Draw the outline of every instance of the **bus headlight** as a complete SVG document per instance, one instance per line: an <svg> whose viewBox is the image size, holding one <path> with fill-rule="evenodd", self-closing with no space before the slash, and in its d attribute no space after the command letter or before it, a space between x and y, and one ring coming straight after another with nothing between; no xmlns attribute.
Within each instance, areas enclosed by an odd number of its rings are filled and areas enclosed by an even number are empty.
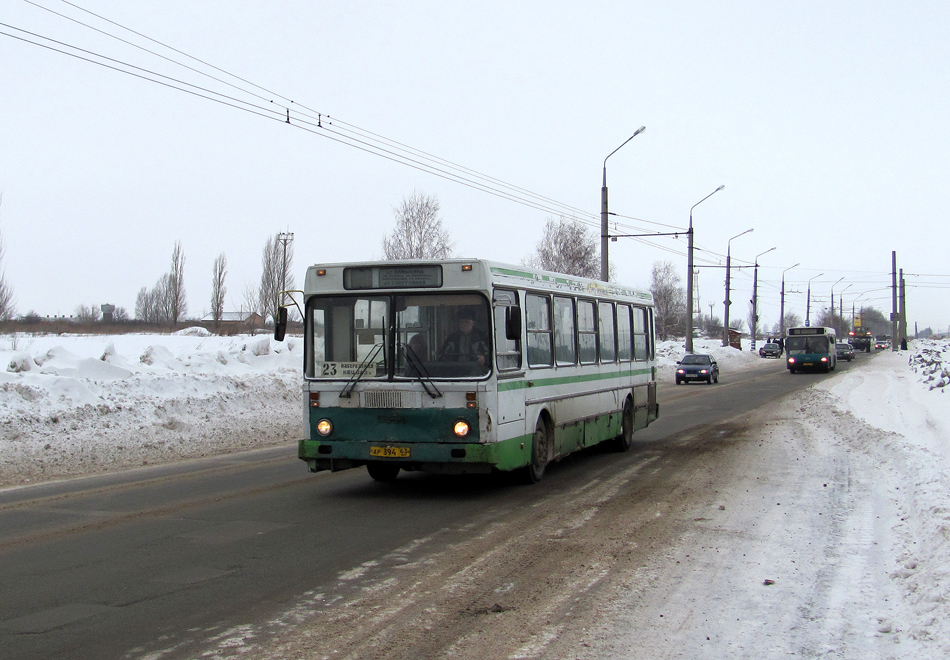
<svg viewBox="0 0 950 660"><path fill-rule="evenodd" d="M316 425L316 429L318 434L325 437L331 435L333 428L333 426L330 420L324 418L319 420Z"/></svg>
<svg viewBox="0 0 950 660"><path fill-rule="evenodd" d="M467 421L463 420L459 420L454 424L453 431L457 437L462 438L466 437L469 433L470 427Z"/></svg>
<svg viewBox="0 0 950 660"><path fill-rule="evenodd" d="M789 362L787 363L794 364L795 362L795 358L791 357L789 357L787 361Z"/></svg>
<svg viewBox="0 0 950 660"><path fill-rule="evenodd" d="M819 360L822 362L827 362L828 360L828 358L827 357L823 357Z"/></svg>

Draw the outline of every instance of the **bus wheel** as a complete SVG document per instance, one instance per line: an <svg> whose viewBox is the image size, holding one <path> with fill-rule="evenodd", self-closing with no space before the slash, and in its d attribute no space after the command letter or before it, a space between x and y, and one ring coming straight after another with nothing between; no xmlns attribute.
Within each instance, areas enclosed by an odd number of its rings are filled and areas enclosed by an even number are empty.
<svg viewBox="0 0 950 660"><path fill-rule="evenodd" d="M633 444L634 426L634 412L632 402L629 397L625 402L622 415L622 429L621 434L614 439L614 446L617 451L621 452L625 452L630 450Z"/></svg>
<svg viewBox="0 0 950 660"><path fill-rule="evenodd" d="M370 462L366 464L368 473L375 481L382 482L390 482L396 479L400 470L399 466L391 463L375 462Z"/></svg>
<svg viewBox="0 0 950 660"><path fill-rule="evenodd" d="M523 470L524 481L528 484L533 484L538 482L543 478L549 459L549 436L546 425L543 419L539 418L536 427L532 440L531 461Z"/></svg>

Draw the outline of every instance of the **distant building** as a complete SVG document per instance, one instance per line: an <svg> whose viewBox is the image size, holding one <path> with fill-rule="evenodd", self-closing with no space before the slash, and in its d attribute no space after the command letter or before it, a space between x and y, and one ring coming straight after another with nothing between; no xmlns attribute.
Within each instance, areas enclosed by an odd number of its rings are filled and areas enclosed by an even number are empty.
<svg viewBox="0 0 950 660"><path fill-rule="evenodd" d="M218 322L219 327L227 328L236 331L258 328L263 326L264 322L263 317L255 312L223 312ZM212 326L215 322L213 314L209 313L201 319L201 322Z"/></svg>

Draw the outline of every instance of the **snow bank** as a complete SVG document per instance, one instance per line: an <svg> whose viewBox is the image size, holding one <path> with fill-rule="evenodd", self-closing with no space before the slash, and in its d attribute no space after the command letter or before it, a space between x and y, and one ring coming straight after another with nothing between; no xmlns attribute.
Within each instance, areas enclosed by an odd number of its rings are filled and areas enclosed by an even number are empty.
<svg viewBox="0 0 950 660"><path fill-rule="evenodd" d="M215 337L202 328L190 328L171 335L78 336L74 335L20 335L0 337L0 486L36 480L91 473L295 441L300 427L300 378L302 342L293 338L279 343L266 336Z"/></svg>
<svg viewBox="0 0 950 660"><path fill-rule="evenodd" d="M879 355L861 368L850 370L839 378L825 380L815 388L826 396L837 416L853 419L839 435L839 441L847 443L854 452L869 458L868 464L880 481L879 489L895 502L899 514L891 522L893 550L897 562L889 577L902 589L904 603L914 612L905 633L939 651L931 657L950 657L950 463L950 399L945 394L950 364L950 342L921 340L912 343L911 350Z"/></svg>

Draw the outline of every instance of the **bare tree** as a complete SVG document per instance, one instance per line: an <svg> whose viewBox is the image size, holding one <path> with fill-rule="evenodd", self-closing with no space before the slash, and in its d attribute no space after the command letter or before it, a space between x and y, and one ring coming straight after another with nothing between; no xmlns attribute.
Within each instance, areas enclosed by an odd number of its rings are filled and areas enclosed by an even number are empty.
<svg viewBox="0 0 950 660"><path fill-rule="evenodd" d="M3 258L5 254L5 247L1 233L0 236L0 320L8 320L12 319L15 313L15 302L12 287L6 279L2 266ZM0 194L0 205L2 205L2 194Z"/></svg>
<svg viewBox="0 0 950 660"><path fill-rule="evenodd" d="M242 309L249 313L255 313L263 315L261 305L261 297L259 293L259 289L251 282L247 282L244 289Z"/></svg>
<svg viewBox="0 0 950 660"><path fill-rule="evenodd" d="M531 266L547 270L595 279L600 277L600 267L599 246L593 233L576 219L562 217L558 219L549 218L545 225L543 237L536 247L535 254L526 262Z"/></svg>
<svg viewBox="0 0 950 660"><path fill-rule="evenodd" d="M148 287L142 287L137 294L135 308L135 318L150 324L155 321L154 314L155 307L152 292Z"/></svg>
<svg viewBox="0 0 950 660"><path fill-rule="evenodd" d="M292 241L285 237L289 235L278 234L267 238L262 255L262 271L260 287L258 291L260 313L265 319L269 317L276 319L278 309L281 303L281 293L295 286L294 277L292 273L293 249Z"/></svg>
<svg viewBox="0 0 950 660"><path fill-rule="evenodd" d="M225 253L222 252L215 260L213 266L212 296L211 299L211 311L215 330L217 329L223 314L226 291L225 280L227 273L227 261Z"/></svg>
<svg viewBox="0 0 950 660"><path fill-rule="evenodd" d="M784 327L786 331L791 327L799 327L803 324L801 316L791 311L786 311L785 316ZM779 322L773 326L772 330L773 334L780 335L782 331L782 324Z"/></svg>
<svg viewBox="0 0 950 660"><path fill-rule="evenodd" d="M401 205L393 209L396 220L396 226L392 234L383 239L384 258L388 260L407 259L444 259L451 256L454 246L439 214L440 205L437 197L414 191L411 197L403 199Z"/></svg>
<svg viewBox="0 0 950 660"><path fill-rule="evenodd" d="M671 262L654 262L652 270L651 284L650 289L654 297L657 331L661 340L666 340L674 333L685 329L684 323L686 311L685 289L679 286L681 279Z"/></svg>
<svg viewBox="0 0 950 660"><path fill-rule="evenodd" d="M174 326L184 317L187 311L187 305L183 279L183 272L185 259L180 241L176 241L174 246L171 264L171 269L168 275L167 289L168 303L168 319Z"/></svg>
<svg viewBox="0 0 950 660"><path fill-rule="evenodd" d="M75 308L74 313L77 322L84 324L94 323L100 321L100 308L95 305L85 306L87 305L80 305Z"/></svg>

